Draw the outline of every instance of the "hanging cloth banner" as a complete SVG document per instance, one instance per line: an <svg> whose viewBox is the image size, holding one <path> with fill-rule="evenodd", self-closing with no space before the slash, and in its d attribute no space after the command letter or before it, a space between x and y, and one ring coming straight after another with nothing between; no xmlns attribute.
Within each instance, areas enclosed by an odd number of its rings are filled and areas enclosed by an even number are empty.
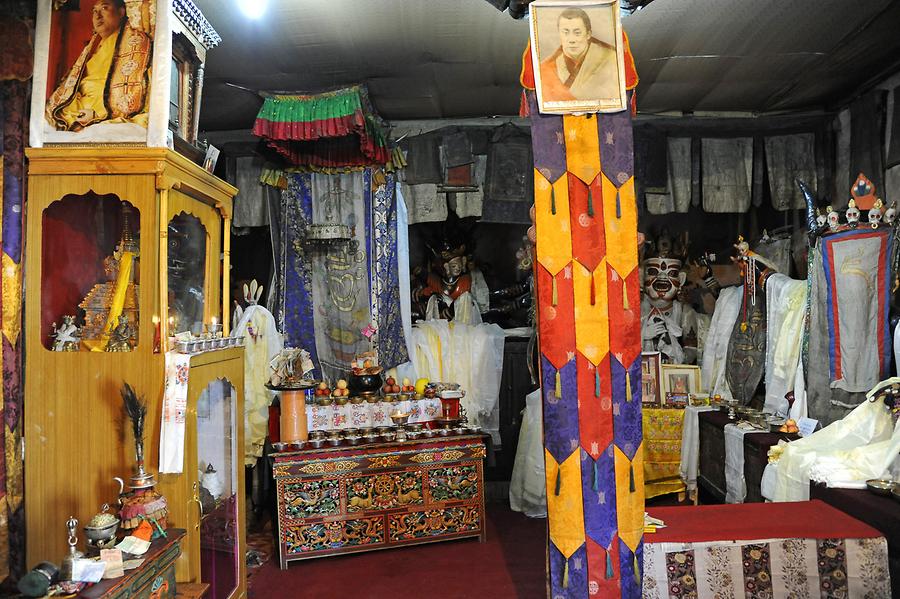
<svg viewBox="0 0 900 599"><path fill-rule="evenodd" d="M311 95L271 95L266 97L251 132L265 141L266 145L278 153L292 166L311 166L328 167L374 165L384 165L392 161L392 154L382 129L382 121L369 100L367 89L362 85Z"/></svg>
<svg viewBox="0 0 900 599"><path fill-rule="evenodd" d="M190 363L191 355L170 351L165 354L165 377L160 440L159 472L164 473L179 474L183 472L184 462L184 437L185 433L188 386Z"/></svg>
<svg viewBox="0 0 900 599"><path fill-rule="evenodd" d="M534 171L537 288L543 401L544 447L549 533L549 596L556 598L640 598L644 501L640 385L640 313L637 256L637 208L634 189L632 125L630 112L579 115L544 115L537 110L530 50L523 55L523 116L531 117ZM626 88L633 91L638 80L625 38Z"/></svg>
<svg viewBox="0 0 900 599"><path fill-rule="evenodd" d="M888 260L891 255L892 235L886 227L875 230L859 229L834 234L822 238L822 248L826 297L825 301L828 329L831 387L851 392L865 392L888 375L890 364L889 304L891 284Z"/></svg>

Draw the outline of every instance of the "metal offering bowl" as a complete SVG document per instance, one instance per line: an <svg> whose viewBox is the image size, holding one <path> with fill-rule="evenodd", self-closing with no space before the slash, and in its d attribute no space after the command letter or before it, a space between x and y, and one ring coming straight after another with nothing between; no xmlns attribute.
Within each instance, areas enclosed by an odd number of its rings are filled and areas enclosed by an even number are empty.
<svg viewBox="0 0 900 599"><path fill-rule="evenodd" d="M889 496L897 485L893 481L886 479L871 479L866 481L866 483L868 490L876 494L884 496Z"/></svg>
<svg viewBox="0 0 900 599"><path fill-rule="evenodd" d="M389 416L394 423L394 424L400 426L406 425L409 419L410 415L409 413L394 413Z"/></svg>
<svg viewBox="0 0 900 599"><path fill-rule="evenodd" d="M107 541L115 536L121 521L117 518L115 521L105 526L98 527L86 526L84 528L85 536L91 541L95 542Z"/></svg>

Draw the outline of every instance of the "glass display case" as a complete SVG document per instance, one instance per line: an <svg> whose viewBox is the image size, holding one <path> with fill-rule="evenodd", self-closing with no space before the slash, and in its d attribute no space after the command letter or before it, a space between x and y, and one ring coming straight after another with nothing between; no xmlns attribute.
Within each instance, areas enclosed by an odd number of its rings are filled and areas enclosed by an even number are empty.
<svg viewBox="0 0 900 599"><path fill-rule="evenodd" d="M209 241L206 229L199 218L182 211L170 220L168 226L168 318L170 334L187 331L196 336L203 332L205 299L207 295L207 246Z"/></svg>
<svg viewBox="0 0 900 599"><path fill-rule="evenodd" d="M162 148L110 147L46 148L26 149L29 161L28 212L25 251L25 344L34 349L25 353L25 475L26 563L60 560L67 550L60 517L90 518L103 503L113 504L119 489L112 477L129 477L134 467L135 453L130 431L122 427L120 390L124 380L147 402L145 468L157 474L168 334L180 329L198 332L216 316L227 326L229 311L229 236L233 197L237 190L175 152ZM183 471L157 476L157 490L168 499L168 525L186 529L185 549L176 566L178 582L214 581L215 597L236 598L246 596L246 570L243 560L243 466L236 456L243 444L243 348L227 348L190 356ZM221 476L222 489L202 517L200 491L209 464ZM216 565L204 568L203 559ZM169 316L177 326L169 328Z"/></svg>
<svg viewBox="0 0 900 599"><path fill-rule="evenodd" d="M130 351L138 344L140 323L139 287L140 281L140 213L134 205L113 194L100 196L94 193L67 195L49 205L42 211L41 310L40 332L44 347L52 351Z"/></svg>
<svg viewBox="0 0 900 599"><path fill-rule="evenodd" d="M237 467L239 463L237 440L237 415L236 411L237 393L233 386L227 381L219 379L210 383L201 393L197 403L198 466L200 473L200 499L203 510L200 539L201 555L201 581L210 584L209 599L228 599L237 588L240 571L239 539L237 529Z"/></svg>

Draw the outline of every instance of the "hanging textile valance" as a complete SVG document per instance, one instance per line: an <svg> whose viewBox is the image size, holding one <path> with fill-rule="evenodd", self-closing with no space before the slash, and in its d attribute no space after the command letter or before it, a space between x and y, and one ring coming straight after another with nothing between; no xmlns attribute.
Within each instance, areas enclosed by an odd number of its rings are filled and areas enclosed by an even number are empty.
<svg viewBox="0 0 900 599"><path fill-rule="evenodd" d="M294 166L341 167L347 166L384 165L391 161L392 156L382 129L380 118L369 101L366 89L360 85L324 93L308 95L271 95L266 97L253 127L253 134L263 138L266 144Z"/></svg>

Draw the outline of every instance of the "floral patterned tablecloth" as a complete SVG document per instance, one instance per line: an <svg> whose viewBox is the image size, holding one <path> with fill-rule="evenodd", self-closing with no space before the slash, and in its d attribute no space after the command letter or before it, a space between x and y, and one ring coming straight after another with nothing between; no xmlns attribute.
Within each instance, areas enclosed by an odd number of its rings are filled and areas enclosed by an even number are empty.
<svg viewBox="0 0 900 599"><path fill-rule="evenodd" d="M650 515L663 520L668 526L644 535L643 572L643 599L679 599L730 598L765 599L798 598L887 598L891 596L887 542L880 531L821 501L657 507L649 509Z"/></svg>
<svg viewBox="0 0 900 599"><path fill-rule="evenodd" d="M644 443L644 482L645 498L648 499L666 494L685 491L685 485L680 476L680 471L682 436L682 425L684 418L685 409L657 408L644 407L642 411L642 419Z"/></svg>
<svg viewBox="0 0 900 599"><path fill-rule="evenodd" d="M886 541L883 537L849 539L815 539L793 538L751 541L722 541L691 543L644 543L643 599L671 599L717 597L768 599L778 597L814 598L827 597L886 599L891 596Z"/></svg>
<svg viewBox="0 0 900 599"><path fill-rule="evenodd" d="M439 398L390 402L382 402L338 405L334 404L328 406L306 405L308 430L343 430L349 428L364 428L393 425L389 415L399 410L402 413L410 413L409 423L422 423L434 420L441 415L441 402Z"/></svg>

